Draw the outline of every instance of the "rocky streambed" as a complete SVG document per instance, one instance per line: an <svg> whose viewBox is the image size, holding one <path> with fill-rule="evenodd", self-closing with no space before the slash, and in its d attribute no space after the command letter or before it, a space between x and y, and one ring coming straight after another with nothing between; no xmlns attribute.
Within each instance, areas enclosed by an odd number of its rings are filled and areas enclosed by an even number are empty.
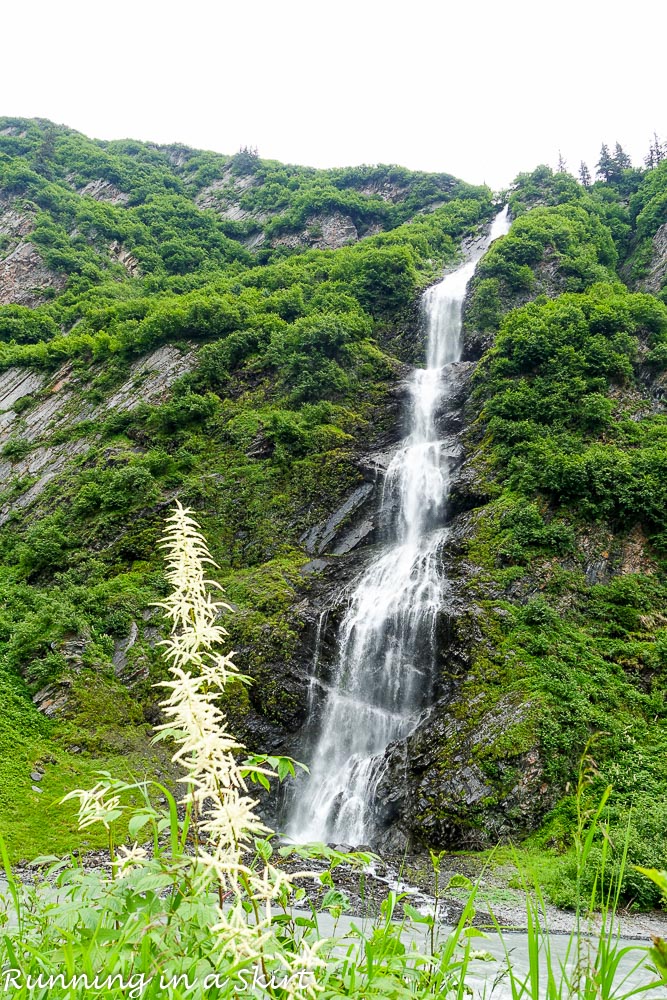
<svg viewBox="0 0 667 1000"><path fill-rule="evenodd" d="M474 885L475 889L475 926L493 933L497 923L504 932L519 934L526 931L527 892L520 884L520 872L513 863L491 865L484 856L455 854L440 856L438 886L430 856L422 854L374 857L370 863L358 866L339 864L332 871L333 885L345 896L344 913L349 917L373 920L381 915L383 903L392 891L396 897L394 916L398 921L404 917L404 902L425 914L436 913L439 925L443 928L457 924ZM647 942L653 937L667 938L667 911L634 912L620 910L614 919L619 935L624 939ZM568 935L578 928L576 913L545 902L543 908L543 925L551 934ZM283 860L277 849L270 862L288 872L307 871L325 872L330 865L323 859L303 858L293 854ZM108 851L100 850L81 855L79 860L85 869L112 873ZM308 901L318 910L330 887L313 879L302 883ZM601 914L594 913L578 921L581 933L595 934L602 925ZM32 863L14 867L14 873L22 881L33 884L40 869ZM335 851L346 852L352 849L347 845L330 845ZM3 877L0 881L0 893L7 886Z"/></svg>

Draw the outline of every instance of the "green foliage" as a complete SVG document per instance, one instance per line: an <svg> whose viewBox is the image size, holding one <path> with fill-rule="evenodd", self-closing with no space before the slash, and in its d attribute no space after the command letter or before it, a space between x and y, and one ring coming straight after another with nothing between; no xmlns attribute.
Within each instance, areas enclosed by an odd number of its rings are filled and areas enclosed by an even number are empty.
<svg viewBox="0 0 667 1000"><path fill-rule="evenodd" d="M234 627L257 683L252 693L268 717L280 722L286 699L274 664L293 655L301 627L291 610L305 557L297 541L359 482L353 459L355 441L383 426L383 404L398 364L382 341L411 312L418 290L455 258L460 238L492 213L491 193L443 175L418 174L391 166L318 171L263 161L249 150L230 158L183 147L160 147L131 141L102 143L44 121L0 120L0 192L33 229L31 239L47 266L66 279L65 287L37 308L0 306L0 366L26 365L50 372L69 362L75 379L72 417L83 403L101 408L100 418L59 429L34 445L63 443L76 433L90 448L51 482L27 512L17 506L0 535L3 606L0 610L0 678L5 708L1 730L2 831L10 833L12 855L21 856L40 841L45 849L62 851L80 842L69 818L52 831L44 829L39 798L29 787L30 763L49 747L69 774L93 769L121 747L131 760L153 760L134 714L137 704L154 713L154 683L163 679L159 661L142 632L145 608L163 595L157 549L161 504L176 492L204 510L214 550L239 611ZM104 411L109 394L129 379L130 362L164 344L199 350L196 369L154 405L141 403L132 411ZM355 245L332 251L284 252L270 238L306 229L321 212L349 215L362 236L370 228L385 230ZM126 657L149 675L132 689L134 708L112 677L106 635L125 642L135 624L141 633ZM30 700L38 687L73 680L66 717L49 723ZM27 457L29 447L19 424L4 452L6 458ZM218 214L230 202L262 217L234 223ZM73 637L86 648L86 663L71 665L62 648ZM232 700L240 724L249 709L248 697ZM243 241L262 232L266 241L254 255ZM194 199L201 193L215 209L202 209ZM62 751L63 744L83 749L71 757ZM106 719L102 737L95 717Z"/></svg>
<svg viewBox="0 0 667 1000"><path fill-rule="evenodd" d="M15 461L23 458L31 451L31 445L27 440L16 437L9 440L3 447L1 453L3 457Z"/></svg>
<svg viewBox="0 0 667 1000"><path fill-rule="evenodd" d="M508 488L528 492L540 489L562 504L576 504L578 510L591 517L610 518L628 526L639 519L657 533L666 529L667 496L662 487L666 459L660 436L661 417L634 428L628 441L629 425L613 423L613 401L606 395L611 385L632 384L640 338L657 348L667 337L667 310L651 296L629 294L620 286L598 285L583 295L563 295L556 299L529 305L506 316L495 344L477 376L479 399L484 401L484 413L496 461L506 467Z"/></svg>
<svg viewBox="0 0 667 1000"><path fill-rule="evenodd" d="M531 274L539 266L551 265L558 270L559 291L579 291L596 281L608 279L617 261L617 254L610 232L595 215L576 204L569 203L555 207L538 207L517 219L510 233L492 246L478 268L478 280L497 278L510 293L531 287Z"/></svg>
<svg viewBox="0 0 667 1000"><path fill-rule="evenodd" d="M624 905L631 910L647 911L660 908L663 898L660 888L639 871L636 866L663 868L667 865L667 803L664 798L657 800L640 794L629 811L612 807L605 829L601 829L598 837L592 846L587 865L583 873L578 873L576 857L569 857L564 865L559 866L554 878L549 882L549 895L555 904L572 909L579 891L590 895L599 876L599 871L604 859L606 880L618 885L620 897Z"/></svg>
<svg viewBox="0 0 667 1000"><path fill-rule="evenodd" d="M148 754L137 707L155 713L154 683L165 679L141 610L164 595L156 548L163 505L176 494L205 513L205 528L238 614L231 627L255 683L250 693L229 695L228 708L241 727L250 711L283 726L295 706L278 669L301 649L302 538L358 485L357 450L381 439L395 412L390 392L410 351L419 291L456 260L459 241L493 213L491 193L448 177L382 166L319 171L261 160L131 142L97 143L48 122L0 120L0 187L4 198L35 227L31 239L48 266L66 278L65 288L35 308L0 307L0 365L57 370L67 361L74 421L28 446L23 420L51 389L15 403L15 429L2 454L16 461L41 446L81 439L88 447L24 510L16 504L0 535L0 690L7 708L0 734L4 817L29 794L30 764L50 748L71 768L85 771L123 747L140 762ZM468 585L480 612L483 647L473 649L466 725L508 691L531 703L530 720L489 749L487 762L503 762L513 739L527 752L538 742L551 788L563 791L592 730L608 733L599 746L601 780L618 786L620 830L632 799L644 794L633 860L659 865L641 846L662 821L664 690L667 656L661 576L633 572L590 587L583 574L605 548L589 541L592 531L608 532L611 565L639 525L661 557L667 544L667 423L657 407L641 407L667 362L667 311L654 296L629 294L615 276L650 264L652 237L663 219L664 169L583 188L567 175L541 167L518 178L511 194L513 229L483 259L473 286L467 325L499 335L480 366L475 389L480 418L471 429L469 447L491 501L477 509L467 557L480 571ZM134 410L105 410L110 394L129 380L132 361L168 343L196 366L153 403L141 402L141 382L132 387ZM361 241L332 251L307 249L305 231L334 211L352 219ZM51 723L37 712L30 698L38 688L72 680L71 716ZM125 641L135 625L140 632L127 660L143 677L129 698L110 668L111 640ZM34 793L11 845L14 857L40 840L39 805ZM52 837L59 851L78 842L70 819ZM72 664L65 646L72 637L85 643L85 662ZM3 505L25 492L34 479L9 483ZM236 223L218 214L234 204L250 215ZM100 180L112 186L91 197L80 190ZM100 409L79 421L82 404ZM572 833L571 817L562 821L564 840ZM263 236L254 253L245 244ZM62 747L83 747L71 758Z"/></svg>

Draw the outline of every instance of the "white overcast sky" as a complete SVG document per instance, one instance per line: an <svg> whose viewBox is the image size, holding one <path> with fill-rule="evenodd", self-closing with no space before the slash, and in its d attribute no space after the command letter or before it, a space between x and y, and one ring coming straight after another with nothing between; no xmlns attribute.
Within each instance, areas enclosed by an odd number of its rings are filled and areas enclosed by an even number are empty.
<svg viewBox="0 0 667 1000"><path fill-rule="evenodd" d="M316 166L336 166L363 163L399 163L411 168L449 172L473 183L486 182L497 189L509 183L516 173L546 161L555 167L559 148L574 172L583 157L593 168L602 141L612 144L618 139L639 164L654 130L667 139L665 67L665 4L659 0L605 0L497 0L410 0L399 5L375 0L258 0L171 3L152 0L37 0L3 3L0 31L0 114L50 118L101 140L128 137L164 143L174 141L231 154L244 144L257 146L262 157Z"/></svg>

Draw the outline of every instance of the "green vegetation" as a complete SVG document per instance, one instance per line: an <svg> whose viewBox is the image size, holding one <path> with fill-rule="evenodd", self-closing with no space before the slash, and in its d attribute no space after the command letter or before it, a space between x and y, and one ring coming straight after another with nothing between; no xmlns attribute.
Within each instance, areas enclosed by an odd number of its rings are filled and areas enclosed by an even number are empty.
<svg viewBox="0 0 667 1000"><path fill-rule="evenodd" d="M98 768L169 779L169 764L147 744L165 668L155 648L165 627L149 609L166 591L157 546L165 509L176 495L199 512L230 599L238 609L229 629L254 685L229 687L224 700L234 728L246 741L300 726L300 699L285 671L303 652L306 538L362 481L356 458L395 427L394 390L407 362L418 360L418 295L459 254L459 244L494 214L492 192L453 179L384 166L318 171L262 161L252 149L227 157L182 147L94 141L48 122L0 119L0 228L6 208L22 218L22 237L8 224L0 249L5 260L22 240L33 246L53 280L47 287L22 289L28 303L0 306L0 369L30 368L30 390L8 407L0 461L8 472L0 500L0 684L6 709L0 729L0 828L15 859L81 844L70 814L44 825L43 805ZM543 167L518 177L509 195L514 226L482 259L472 286L465 328L487 337L475 380L466 440L482 498L468 518L462 556L464 597L479 610L480 640L472 643L457 702L462 739L504 695L530 707L526 718L478 755L496 796L507 786L522 753L539 752L550 811L525 848L553 860L552 898L574 904L572 784L581 752L594 731L597 774L590 795L615 786L608 820L615 844L630 823L628 858L635 865L664 868L665 748L667 428L661 402L667 357L667 312L655 238L665 220L665 162L637 172L616 151L595 184ZM624 905L655 906L660 892L625 868L619 898ZM326 248L323 221L341 215L360 240ZM54 699L58 710L46 717L31 699ZM32 791L34 767L44 768L43 793Z"/></svg>
<svg viewBox="0 0 667 1000"><path fill-rule="evenodd" d="M154 685L165 677L155 646L162 626L146 610L165 590L156 544L165 505L176 492L201 512L230 595L240 610L231 628L255 682L249 694L231 688L226 697L238 731L252 738L245 719L252 711L281 726L297 706L277 670L296 650L303 621L294 610L306 555L298 540L360 481L354 460L359 441L386 428L386 402L400 366L391 342L414 322L415 297L445 263L455 261L460 238L492 214L491 194L442 175L423 175L388 167L324 172L266 163L248 151L231 158L176 147L160 148L134 143L98 143L44 121L0 120L0 217L6 205L27 220L31 239L46 265L66 282L59 294L45 294L35 306L0 306L0 367L30 366L44 382L12 407L16 419L1 455L14 469L1 501L11 505L40 480L23 469L45 446L62 456L58 474L26 509L14 505L0 534L4 598L0 610L0 670L17 703L14 715L5 715L3 739L25 750L0 764L0 777L15 801L31 797L31 767L49 751L58 763L48 768L44 784L97 767L116 770L119 750L141 774L165 767L146 746L146 726L157 712ZM326 251L271 245L272 235L292 229L317 210L350 212L361 231L365 223L383 230L354 245ZM20 836L14 836L10 810L2 810L0 826L15 857L63 849L63 838L32 808L24 811ZM189 369L170 387L144 399L148 375L137 361L164 345ZM31 432L29 422L59 392L72 393L56 424ZM265 224L229 221L216 210L239 200L242 210L271 213ZM66 706L45 719L30 698L50 686ZM259 227L267 238L255 255L243 243ZM116 408L108 400L127 386L133 408ZM206 191L215 208L199 208L194 199ZM120 650L121 668L111 665L113 650Z"/></svg>
<svg viewBox="0 0 667 1000"><path fill-rule="evenodd" d="M664 830L667 733L664 668L667 534L667 460L665 415L652 402L664 368L667 309L654 295L627 290L612 269L628 274L626 262L635 251L635 231L604 223L599 203L622 205L623 184L613 175L586 191L569 177L541 168L519 178L511 200L519 216L510 233L490 250L478 269L468 325L500 330L476 371L474 397L478 420L469 433L489 502L475 512L476 528L468 544L468 557L483 569L468 588L485 609L489 642L475 654L473 670L463 685L463 699L476 706L465 725L509 693L532 706L531 717L547 786L567 792L576 758L591 733L598 733L594 751L597 767L592 795L611 783L616 796L608 819L612 862L619 869L623 831L630 827L627 855L634 864L664 867L667 854ZM572 854L572 798L565 794L532 842L538 851L553 852L542 883L555 903L574 905L576 860ZM643 908L660 905L661 892L628 869L619 892L625 905ZM659 186L656 169L637 182L639 192ZM628 229L634 218L626 199L623 210ZM484 769L493 775L493 747ZM548 287L543 281L545 262L550 262ZM513 753L497 751L502 761Z"/></svg>
<svg viewBox="0 0 667 1000"><path fill-rule="evenodd" d="M653 937L654 947L621 945L615 923L628 854L627 834L620 864L610 871L607 841L603 840L589 886L583 880L589 874L610 788L589 813L582 804L589 774L585 757L577 785L574 871L576 922L562 957L553 956L542 894L525 883L528 969L520 970L493 910L470 880L457 874L445 884L441 871L442 856L431 852L434 886L431 906L425 912L410 904L410 893L391 891L372 917L340 923L351 902L347 893L334 887L334 870L343 865L363 879L373 854L340 852L325 845L277 845L272 832L260 823L245 782L269 786L270 779L296 773L291 758L256 756L239 762L218 703L227 683L244 680L232 655L221 648L227 633L218 622L223 603L216 600L206 579L211 555L191 513L178 504L169 516L163 541L170 589L161 605L172 627L166 653L170 678L162 705L166 719L155 738L175 743L185 791L182 814L169 790L157 782L126 782L105 773L92 788L69 791L64 801L78 800L81 831L100 825L107 836L111 873L85 870L70 858L42 857L36 861L37 882L29 887L16 878L0 838L7 888L0 898L0 918L5 928L0 944L4 978L17 996L26 998L39 988L52 997L83 997L91 990L108 997L256 996L259 989L276 998L398 997L461 996L471 992L471 976L508 983L513 997L579 998L634 997L667 983L664 939ZM463 895L459 918L451 932L438 918L439 903ZM667 872L652 869L635 872L639 880L665 891ZM501 954L494 956L481 924L498 933ZM589 914L599 907L603 913L597 929L589 928ZM630 969L620 969L620 960L630 958Z"/></svg>

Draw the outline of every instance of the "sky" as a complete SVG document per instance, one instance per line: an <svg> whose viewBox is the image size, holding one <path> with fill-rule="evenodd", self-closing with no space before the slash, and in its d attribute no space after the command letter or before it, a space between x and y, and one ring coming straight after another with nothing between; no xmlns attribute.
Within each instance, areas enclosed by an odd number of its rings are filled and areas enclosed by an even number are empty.
<svg viewBox="0 0 667 1000"><path fill-rule="evenodd" d="M667 139L663 46L667 6L653 0L619 4L617 0L564 0L547 4L540 0L413 0L399 5L375 0L228 0L174 4L152 0L117 0L104 4L89 0L37 0L3 5L0 53L0 115L49 118L98 139L132 138L163 143L176 142L229 154L246 145L257 147L260 157L320 167L395 162L413 169L450 172L472 183L486 183L499 191L519 172L547 162L555 168L560 151L574 174L583 158L593 169L602 143L620 142L639 166L654 132Z"/></svg>

